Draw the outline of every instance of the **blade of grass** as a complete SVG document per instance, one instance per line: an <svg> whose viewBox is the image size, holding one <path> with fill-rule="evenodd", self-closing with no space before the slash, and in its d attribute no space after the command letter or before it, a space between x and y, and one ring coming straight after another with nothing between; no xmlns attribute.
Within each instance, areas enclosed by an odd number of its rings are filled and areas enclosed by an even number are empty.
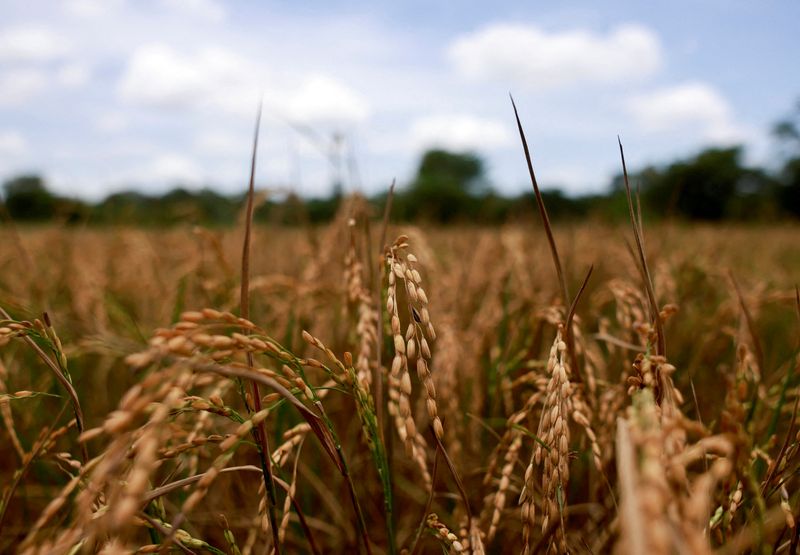
<svg viewBox="0 0 800 555"><path fill-rule="evenodd" d="M382 294L383 280L385 269L385 262L386 240L396 180L393 179L388 191L382 221L378 247L380 251L378 258L379 267L375 273L375 279L373 284L376 307L378 313L376 335L376 355L377 369L374 388L375 409L377 426L385 445L388 475L392 476L393 454L393 435L389 429L389 423L384 416L384 408L387 403L383 379L382 353L384 346L383 326L384 318L384 306ZM395 528L395 515L392 505L390 528ZM393 480L390 484L389 497L393 502ZM390 549L394 550L395 546L391 544Z"/></svg>
<svg viewBox="0 0 800 555"><path fill-rule="evenodd" d="M24 459L22 467L15 472L11 482L0 500L0 531L2 531L3 525L7 511L14 493L32 464L38 455L47 443L47 440L66 409L67 405L65 403L53 421L53 423L34 445L31 450Z"/></svg>
<svg viewBox="0 0 800 555"><path fill-rule="evenodd" d="M171 538L171 543L174 543L177 548L188 555L196 555L196 553L187 547L175 536L174 532L151 517L142 511L138 512L139 517L146 521L163 535L167 536Z"/></svg>
<svg viewBox="0 0 800 555"><path fill-rule="evenodd" d="M444 446L438 437L434 432L431 424L430 429L438 448L440 451L455 482L460 495L465 506L467 517L467 523L466 530L472 530L472 519L473 517L468 497L462 481L458 472L453 462L449 456Z"/></svg>
<svg viewBox="0 0 800 555"><path fill-rule="evenodd" d="M393 198L396 181L393 179L388 192L382 221L381 232L379 246L382 255L386 246L386 239Z"/></svg>
<svg viewBox="0 0 800 555"><path fill-rule="evenodd" d="M512 427L532 439L544 448L549 453L551 449L550 446L533 433L523 426L519 424L514 424Z"/></svg>
<svg viewBox="0 0 800 555"><path fill-rule="evenodd" d="M275 380L253 370L212 364L200 364L190 362L191 368L198 372L212 373L231 378L240 378L261 384L274 390L278 393L300 412L300 414L311 427L312 431L318 438L324 450L335 464L340 472L343 470L336 451L335 442L330 432L325 425L321 417L301 402L297 397Z"/></svg>
<svg viewBox="0 0 800 555"><path fill-rule="evenodd" d="M514 112L517 126L537 204L548 241L559 283L563 304L566 310L570 303L570 299L565 275L563 270L548 214L535 174L529 148L513 96L509 94ZM567 326L566 333L566 342L571 364L575 371L576 381L580 383L583 379L577 363L577 357L575 352L574 337L571 328Z"/></svg>
<svg viewBox="0 0 800 555"><path fill-rule="evenodd" d="M761 486L762 495L766 495L766 491L776 472L779 467L781 462L787 451L791 440L794 436L794 429L796 422L798 408L798 404L800 404L800 391L798 393L793 409L788 431L787 432L780 450L778 454L770 465L768 473Z"/></svg>
<svg viewBox="0 0 800 555"><path fill-rule="evenodd" d="M171 492L192 484L202 479L206 473L201 473L189 477L177 480L154 489L147 493L143 498L145 504ZM294 495L290 498L309 543L310 548L315 555L319 554L320 552L313 538L313 535L302 510ZM240 466L223 468L219 472L222 474L236 472L256 472L261 473L262 469L252 465L244 465ZM274 479L277 484L289 494L290 489L290 485L276 476Z"/></svg>
<svg viewBox="0 0 800 555"><path fill-rule="evenodd" d="M795 304L796 312L798 319L798 324L800 324L800 288L795 284L795 294L796 292L795 300ZM798 333L798 349L800 349L800 333ZM800 327L798 329L800 332Z"/></svg>
<svg viewBox="0 0 800 555"><path fill-rule="evenodd" d="M434 496L437 472L438 468L439 452L438 447L435 452L432 471L431 474L431 485L430 490L423 513L422 519L417 529L414 543L411 551L411 555L415 555L419 552L420 542L431 507Z"/></svg>
<svg viewBox="0 0 800 555"><path fill-rule="evenodd" d="M594 340L602 341L630 351L639 352L641 351L641 346L633 344L610 335L602 333L596 333L591 336Z"/></svg>
<svg viewBox="0 0 800 555"><path fill-rule="evenodd" d="M315 404L319 410L326 425L330 436L334 443L338 468L348 487L351 503L356 514L356 523L366 551L367 555L372 555L372 549L365 518L362 508L355 490L355 486L346 461L342 445L334 431L333 423L327 414L319 399L315 397Z"/></svg>
<svg viewBox="0 0 800 555"><path fill-rule="evenodd" d="M566 280L559 257L549 218L543 198L540 191L533 167L529 148L513 96L509 95L510 97L515 116L518 129L523 148L530 177L539 210L545 229L557 275L565 308L569 302L569 298Z"/></svg>
<svg viewBox="0 0 800 555"><path fill-rule="evenodd" d="M391 555L396 554L396 544L394 526L394 511L391 472L381 431L378 426L374 402L373 398L359 384L355 370L351 363L347 368L358 414L376 470L379 476L384 495L384 516L386 524L388 551ZM321 414L325 416L324 410Z"/></svg>
<svg viewBox="0 0 800 555"><path fill-rule="evenodd" d="M593 265L591 265L569 309L566 321L566 326L567 330L571 330L571 326L577 307L579 301L585 289L592 274L593 270Z"/></svg>
<svg viewBox="0 0 800 555"><path fill-rule="evenodd" d="M256 119L250 168L250 174L246 206L244 238L243 243L241 265L240 314L243 319L249 319L249 285L250 251L254 205L254 187L257 155L262 106L259 105ZM258 449L268 501L268 514L276 555L280 555L281 550L279 543L277 518L276 514L277 500L277 493L273 479L272 466L269 443L264 422L262 421L253 428L253 435ZM261 409L261 397L257 381L251 381L251 388L253 405L252 410L258 413ZM247 365L253 368L254 364L252 352L247 352ZM252 409L245 399L248 410Z"/></svg>
<svg viewBox="0 0 800 555"><path fill-rule="evenodd" d="M755 324L750 311L745 301L737 280L732 272L729 268L728 274L732 282L748 329L756 356L756 361L758 365L759 373L762 377L765 370L763 349L755 328Z"/></svg>
<svg viewBox="0 0 800 555"><path fill-rule="evenodd" d="M301 402L287 389L275 380L250 369L198 363L191 360L184 360L192 370L198 372L213 373L230 378L236 378L264 385L274 390L297 409L320 441L323 448L352 488L352 482L345 466L339 443L334 437L331 429L329 419L324 420ZM174 517L171 525L173 532L165 541L167 545L174 540L174 532L186 518L186 514L182 510ZM270 483L274 486L276 477L271 474ZM279 548L279 542L273 545L277 554ZM358 507L359 517L363 517ZM369 543L366 551L370 553ZM275 536L278 528L274 528ZM262 463L262 475L264 466Z"/></svg>
<svg viewBox="0 0 800 555"><path fill-rule="evenodd" d="M641 211L640 207L638 208L639 218L634 214L634 207L625 158L623 146L618 135L618 142L623 170L623 176L630 219L635 239L639 257L645 290L649 301L651 317L656 333L657 342L656 347L657 354L665 356L666 352L665 338L663 328L655 295L652 278L648 267L644 249L643 236L643 231L641 228Z"/></svg>
<svg viewBox="0 0 800 555"><path fill-rule="evenodd" d="M381 248L379 259L380 268L374 272L373 286L375 291L375 301L378 312L377 331L377 346L376 350L377 370L375 378L374 392L377 424L381 434L385 436L384 423L384 402L382 366L383 324L382 281L384 267L384 254L386 247L386 238L396 180L393 179L388 192L382 221L380 239L377 247ZM371 261L371 254L369 260Z"/></svg>
<svg viewBox="0 0 800 555"><path fill-rule="evenodd" d="M772 479L788 449L790 441L794 436L794 431L800 399L800 392L799 390L793 409L790 424L779 453L771 463L766 477L762 483L761 489L762 495L768 496L766 492ZM767 434L769 437L773 434L777 426L777 420L779 419L786 396L786 391L789 385L790 380L793 374L792 370L800 362L796 361L794 365L790 366L789 371L784 382L784 386L781 391L780 398ZM795 285L795 306L798 319L798 323L800 323L800 291ZM800 340L798 343L800 349Z"/></svg>
<svg viewBox="0 0 800 555"><path fill-rule="evenodd" d="M44 352L34 340L27 336L22 336L22 338L53 373L56 378L62 386L66 390L70 400L75 417L78 436L84 431L84 418L79 399L76 391L72 384L56 362L55 362ZM81 452L84 462L88 461L88 451L85 443L81 443ZM7 320L12 320L11 316L0 306L0 316Z"/></svg>
<svg viewBox="0 0 800 555"><path fill-rule="evenodd" d="M355 486L347 466L341 444L334 433L332 422L325 412L321 402L316 398L315 403L322 416L315 413L301 402L287 389L281 385L275 380L250 369L231 367L226 367L213 364L197 364L191 363L192 369L203 372L210 372L229 377L235 377L257 382L273 389L295 407L310 426L312 431L317 437L326 453L334 463L347 484L352 503L356 514L358 527L367 553L372 554L370 542L363 512L355 492Z"/></svg>
<svg viewBox="0 0 800 555"><path fill-rule="evenodd" d="M473 420L477 423L484 429L492 435L498 442L502 442L502 437L494 430L481 418L468 412L464 415ZM506 423L506 419L500 419L504 425Z"/></svg>

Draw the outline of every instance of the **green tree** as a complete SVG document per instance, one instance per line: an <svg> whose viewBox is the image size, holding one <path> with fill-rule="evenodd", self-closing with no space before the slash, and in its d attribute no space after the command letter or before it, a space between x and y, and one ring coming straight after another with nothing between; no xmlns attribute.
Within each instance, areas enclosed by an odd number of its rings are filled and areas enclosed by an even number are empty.
<svg viewBox="0 0 800 555"><path fill-rule="evenodd" d="M413 217L421 216L440 222L450 222L456 219L473 215L480 207L480 202L475 196L487 190L484 162L474 153L456 153L443 150L429 150L423 155L415 178L410 187L406 197L408 216Z"/></svg>
<svg viewBox="0 0 800 555"><path fill-rule="evenodd" d="M6 181L3 186L5 204L7 210L13 219L33 221L50 219L55 215L58 199L48 191L42 177L35 175L21 175Z"/></svg>
<svg viewBox="0 0 800 555"><path fill-rule="evenodd" d="M777 200L783 209L796 217L800 217L800 99L796 105L794 112L773 127L773 134L778 141L784 152L784 163L779 175L779 184L776 194Z"/></svg>
<svg viewBox="0 0 800 555"><path fill-rule="evenodd" d="M777 191L778 201L784 210L796 217L800 217L800 156L787 161L782 170L780 177L781 184Z"/></svg>
<svg viewBox="0 0 800 555"><path fill-rule="evenodd" d="M693 158L673 163L662 170L655 168L648 168L639 174L636 179L642 186L644 200L658 213L669 215L674 214L690 219L701 220L719 220L730 216L737 199L743 193L760 195L764 186L763 175L744 167L741 162L742 147L713 148L703 151Z"/></svg>

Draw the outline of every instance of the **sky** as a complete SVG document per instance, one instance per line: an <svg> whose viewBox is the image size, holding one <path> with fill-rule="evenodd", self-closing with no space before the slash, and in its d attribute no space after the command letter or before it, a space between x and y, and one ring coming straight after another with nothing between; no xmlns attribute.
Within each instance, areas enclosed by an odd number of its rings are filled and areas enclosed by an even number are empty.
<svg viewBox="0 0 800 555"><path fill-rule="evenodd" d="M230 194L246 188L253 128L259 103L263 104L257 175L258 187L310 196L329 194L334 180L369 194L386 190L394 177L403 185L413 177L420 155L429 147L478 152L485 159L489 179L497 190L510 195L530 188L508 94L514 94L531 148L540 184L578 194L603 191L620 166L615 137L621 136L631 168L666 162L712 145L743 145L749 164L776 164L770 126L790 112L800 96L800 2L720 0L656 2L423 1L345 0L276 1L236 0L0 0L0 180L25 172L41 173L56 192L92 200L129 188L157 194L178 184L197 189L208 186Z"/></svg>

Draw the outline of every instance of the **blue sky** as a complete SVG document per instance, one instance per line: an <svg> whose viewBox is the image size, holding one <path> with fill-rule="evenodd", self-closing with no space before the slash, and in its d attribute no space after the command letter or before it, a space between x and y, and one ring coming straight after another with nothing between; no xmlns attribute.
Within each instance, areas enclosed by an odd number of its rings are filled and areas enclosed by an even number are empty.
<svg viewBox="0 0 800 555"><path fill-rule="evenodd" d="M241 191L246 183L252 126L259 98L265 103L257 183L262 187L308 195L326 194L336 174L342 175L348 187L373 192L385 189L393 177L407 182L422 151L431 147L478 151L486 158L491 181L503 192L514 193L529 187L507 94L512 91L519 105L541 183L578 193L602 190L619 167L615 135L621 134L631 166L667 161L710 145L744 144L751 163L774 164L769 128L800 98L800 3L795 1L593 2L421 2L345 1L275 2L203 0L65 0L58 2L0 0L0 179L24 171L40 171L57 191L93 199L127 187L160 192L179 182L191 187L213 186L226 192Z"/></svg>

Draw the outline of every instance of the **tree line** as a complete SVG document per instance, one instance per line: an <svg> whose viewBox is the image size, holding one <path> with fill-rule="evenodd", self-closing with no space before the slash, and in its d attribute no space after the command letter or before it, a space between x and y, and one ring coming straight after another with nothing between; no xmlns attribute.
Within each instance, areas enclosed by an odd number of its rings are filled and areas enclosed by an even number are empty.
<svg viewBox="0 0 800 555"><path fill-rule="evenodd" d="M777 146L778 169L746 166L741 147L709 148L685 159L647 167L630 175L632 184L638 188L642 205L655 217L706 221L800 219L800 101L794 112L772 130ZM194 190L178 187L162 195L148 195L134 191L116 193L95 204L54 194L39 175L21 175L6 181L3 186L2 215L15 221L30 222L54 220L70 224L79 223L149 225L156 226L190 222L208 225L228 225L235 222L244 200L244 195L223 195L211 189ZM532 191L510 197L499 195L487 180L484 162L477 153L430 150L422 156L413 181L395 193L392 212L395 219L403 221L425 221L444 224L461 222L498 223L528 217L536 209ZM618 175L610 183L606 193L571 197L558 190L542 191L548 210L553 219L597 219L613 221L625 217L626 211L622 176ZM255 220L287 225L325 222L333 218L342 200L341 187L336 185L331 197L303 199L291 194L280 199L266 199L255 212ZM386 193L368 199L380 211L386 201Z"/></svg>

